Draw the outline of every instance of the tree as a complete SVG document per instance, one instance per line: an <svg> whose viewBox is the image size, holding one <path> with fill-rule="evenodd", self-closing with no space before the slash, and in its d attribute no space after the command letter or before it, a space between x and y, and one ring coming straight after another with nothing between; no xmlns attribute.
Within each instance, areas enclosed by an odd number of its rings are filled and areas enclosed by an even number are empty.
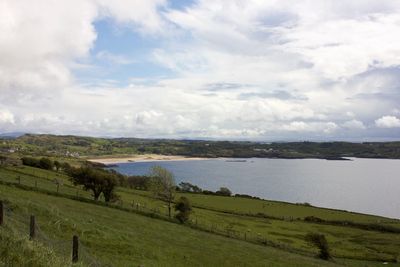
<svg viewBox="0 0 400 267"><path fill-rule="evenodd" d="M97 202L102 192L104 196L105 202L109 202L116 197L114 190L118 183L117 179L114 174L105 170L99 169L94 168L90 166L85 166L79 168L69 167L66 171L71 177L72 182L76 185L83 185L84 190L91 190L93 194L93 197Z"/></svg>
<svg viewBox="0 0 400 267"><path fill-rule="evenodd" d="M71 165L69 163L65 162L64 161L61 165L61 169L65 170L63 171L67 173L69 173L67 172L71 169Z"/></svg>
<svg viewBox="0 0 400 267"><path fill-rule="evenodd" d="M146 176L129 176L127 179L127 183L130 188L133 188L143 190L147 190L148 188L149 183L148 182L150 178Z"/></svg>
<svg viewBox="0 0 400 267"><path fill-rule="evenodd" d="M54 161L54 165L56 169L57 173L59 171L62 165L59 161L55 160L57 161Z"/></svg>
<svg viewBox="0 0 400 267"><path fill-rule="evenodd" d="M179 211L178 212L175 216L181 223L186 223L184 222L188 221L190 215L192 211L192 209L191 205L189 201L186 197L182 197L176 202L175 207L175 211Z"/></svg>
<svg viewBox="0 0 400 267"><path fill-rule="evenodd" d="M54 167L53 160L52 162L49 158L43 157L39 160L39 166L40 168L48 170L52 170Z"/></svg>
<svg viewBox="0 0 400 267"><path fill-rule="evenodd" d="M168 212L170 218L171 216L171 206L174 199L176 187L175 182L174 176L171 172L164 168L160 166L155 166L151 168L150 174L149 185L149 189L153 192L154 196L168 203Z"/></svg>
<svg viewBox="0 0 400 267"><path fill-rule="evenodd" d="M191 184L187 182L182 182L180 183L179 184L180 190L184 192L190 192L192 188L192 184Z"/></svg>
<svg viewBox="0 0 400 267"><path fill-rule="evenodd" d="M97 201L103 190L103 183L102 178L97 171L92 168L88 167L74 168L72 167L68 169L68 173L71 177L71 179L74 184L75 185L79 185L77 184L83 185L84 190L89 191L87 190L91 190L93 194L93 198Z"/></svg>
<svg viewBox="0 0 400 267"><path fill-rule="evenodd" d="M191 192L198 193L202 192L202 189L199 187L190 183L186 182L181 182L179 185L179 189L184 192Z"/></svg>
<svg viewBox="0 0 400 267"><path fill-rule="evenodd" d="M104 174L103 178L102 187L102 191L104 196L105 202L109 202L114 198L116 197L114 193L115 186L118 184L117 180L113 174Z"/></svg>
<svg viewBox="0 0 400 267"><path fill-rule="evenodd" d="M21 158L23 165L34 167L40 167L39 160L35 158L29 157L25 157Z"/></svg>
<svg viewBox="0 0 400 267"><path fill-rule="evenodd" d="M311 244L315 246L319 249L319 252L318 256L319 258L324 260L328 260L331 258L329 248L328 243L325 237L325 235L321 234L314 233L310 233L306 235L305 239Z"/></svg>
<svg viewBox="0 0 400 267"><path fill-rule="evenodd" d="M226 196L231 196L232 193L231 192L227 187L222 187L217 191L216 192L217 195Z"/></svg>
<svg viewBox="0 0 400 267"><path fill-rule="evenodd" d="M2 155L0 155L0 165L4 165L6 163L7 159L7 157Z"/></svg>

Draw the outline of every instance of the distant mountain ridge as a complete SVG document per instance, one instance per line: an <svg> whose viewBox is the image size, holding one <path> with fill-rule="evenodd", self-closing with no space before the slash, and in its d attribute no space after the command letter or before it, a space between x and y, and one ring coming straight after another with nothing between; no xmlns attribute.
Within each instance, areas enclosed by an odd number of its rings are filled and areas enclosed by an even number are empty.
<svg viewBox="0 0 400 267"><path fill-rule="evenodd" d="M242 141L226 141L192 140L158 139L128 138L111 138L87 137L68 135L62 136L46 134L27 134L21 135L17 132L18 137L8 138L8 141L0 143L0 151L18 151L21 155L28 154L34 155L65 156L74 155L78 157L115 156L121 157L136 154L151 154L174 155L193 157L215 158L219 157L230 158L276 158L295 159L310 158L334 160L343 160L348 157L369 158L381 158L400 159L400 142L367 142L361 143L339 142L289 142L273 143Z"/></svg>
<svg viewBox="0 0 400 267"><path fill-rule="evenodd" d="M21 132L7 132L5 133L0 133L0 138L17 138L26 134L27 133Z"/></svg>

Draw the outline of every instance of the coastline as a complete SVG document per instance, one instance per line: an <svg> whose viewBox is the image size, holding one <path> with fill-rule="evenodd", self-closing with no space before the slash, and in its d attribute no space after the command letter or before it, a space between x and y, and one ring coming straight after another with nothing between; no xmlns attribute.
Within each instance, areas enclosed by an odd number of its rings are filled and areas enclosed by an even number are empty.
<svg viewBox="0 0 400 267"><path fill-rule="evenodd" d="M195 157L176 155L171 155L149 154L139 154L137 155L131 155L119 156L111 157L113 156L97 157L91 157L85 158L85 160L96 163L107 165L117 164L122 163L147 162L170 161L185 161L200 160L223 159L235 162L240 161L244 158L229 158L221 157L215 158L199 157ZM272 159L308 159L331 160L341 160L350 161L354 158L334 157L261 157L259 158ZM251 158L246 158L245 159L249 159Z"/></svg>
<svg viewBox="0 0 400 267"><path fill-rule="evenodd" d="M172 155L146 154L142 154L144 155L135 155L123 157L108 157L100 158L102 157L96 158L87 158L86 160L91 162L104 164L106 165L122 163L145 162L171 161L182 161L203 160L207 160L212 158L189 157Z"/></svg>

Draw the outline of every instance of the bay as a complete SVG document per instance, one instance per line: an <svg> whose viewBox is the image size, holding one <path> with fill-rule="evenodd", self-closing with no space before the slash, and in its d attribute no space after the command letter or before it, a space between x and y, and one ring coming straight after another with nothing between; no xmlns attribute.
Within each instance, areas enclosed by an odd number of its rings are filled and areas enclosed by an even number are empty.
<svg viewBox="0 0 400 267"><path fill-rule="evenodd" d="M395 218L400 218L400 161L384 159L352 159L348 161L341 161L310 159L271 159L252 158L240 160L222 159L179 161L138 162L117 164L114 169L124 174L133 175L144 175L149 173L149 169L156 164L166 168L174 173L177 183L184 181L197 185L204 189L215 191L223 186L229 188L234 193L246 194L267 199L299 203L308 202L316 206L346 210Z"/></svg>

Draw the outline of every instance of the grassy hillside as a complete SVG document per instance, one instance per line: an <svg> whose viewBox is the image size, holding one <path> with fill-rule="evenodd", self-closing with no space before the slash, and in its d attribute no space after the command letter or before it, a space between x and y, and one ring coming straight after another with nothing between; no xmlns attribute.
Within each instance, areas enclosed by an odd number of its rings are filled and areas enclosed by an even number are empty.
<svg viewBox="0 0 400 267"><path fill-rule="evenodd" d="M12 214L9 216L27 217L31 214L35 214L42 230L51 238L65 240L69 240L73 234L79 234L82 243L98 261L104 264L111 264L115 266L137 266L141 264L145 266L280 266L336 266L332 263L324 263L315 259L285 252L272 248L252 244L198 231L173 223L162 221L115 209L53 196L21 190L16 188L0 185L0 196L13 206L13 210L16 215Z"/></svg>
<svg viewBox="0 0 400 267"><path fill-rule="evenodd" d="M116 266L126 266L130 261L147 266L154 266L161 263L170 263L175 266L186 266L190 264L198 266L266 266L312 266L334 265L313 259L316 250L303 239L308 232L321 232L327 237L336 263L351 266L379 266L385 261L394 261L399 260L400 234L385 230L400 229L400 221L380 217L273 201L183 193L179 194L188 197L194 205L194 212L189 226L183 226L169 221L166 215L167 211L164 203L151 197L148 192L121 188L116 191L122 200L108 207L104 206L103 202L96 203L92 201L89 193L71 184L68 177L63 174L25 166L0 168L0 198L5 199L13 205L15 214L28 218L29 213L35 213L43 231L56 240L70 240L73 233L78 233L84 245L93 257L97 258L104 264L113 258ZM312 216L325 220L323 224L303 219ZM377 225L387 227L380 231L362 226ZM58 193L54 178L64 181ZM358 223L351 226L346 222Z"/></svg>
<svg viewBox="0 0 400 267"><path fill-rule="evenodd" d="M37 267L35 266L50 267L56 266L65 267L70 266L69 259L58 255L50 248L37 241L30 241L27 235L20 232L14 225L14 220L9 221L4 226L0 227L0 266L28 266ZM82 264L78 264L75 266L85 266Z"/></svg>

